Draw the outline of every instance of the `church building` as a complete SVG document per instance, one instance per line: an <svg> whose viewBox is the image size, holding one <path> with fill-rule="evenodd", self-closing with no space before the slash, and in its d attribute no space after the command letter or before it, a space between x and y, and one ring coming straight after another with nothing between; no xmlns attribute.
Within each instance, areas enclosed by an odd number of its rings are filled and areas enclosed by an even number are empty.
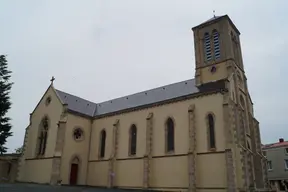
<svg viewBox="0 0 288 192"><path fill-rule="evenodd" d="M266 162L261 150L261 143L259 123L254 116L253 105L248 88L242 56L240 42L240 33L229 17L225 16L216 16L193 28L195 53L195 77L190 79L100 103L95 103L54 88L53 81L30 115L30 123L26 129L24 141L24 152L19 161L17 180L21 182L28 182L54 185L60 183L63 185L80 185L100 187L171 191L212 192L230 192L268 189Z"/></svg>

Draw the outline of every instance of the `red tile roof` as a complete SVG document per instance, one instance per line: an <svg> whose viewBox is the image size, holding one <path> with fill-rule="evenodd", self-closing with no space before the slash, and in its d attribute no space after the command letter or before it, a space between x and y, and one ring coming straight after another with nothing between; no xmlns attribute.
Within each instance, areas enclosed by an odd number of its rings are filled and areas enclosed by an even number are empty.
<svg viewBox="0 0 288 192"><path fill-rule="evenodd" d="M262 145L262 148L265 149L274 148L287 146L288 148L288 141L283 141L285 142L279 142L270 144Z"/></svg>

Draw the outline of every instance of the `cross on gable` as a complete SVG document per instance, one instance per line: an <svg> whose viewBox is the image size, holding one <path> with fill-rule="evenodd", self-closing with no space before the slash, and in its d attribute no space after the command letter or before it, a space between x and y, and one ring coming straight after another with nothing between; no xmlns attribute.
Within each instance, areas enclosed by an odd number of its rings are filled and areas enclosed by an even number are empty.
<svg viewBox="0 0 288 192"><path fill-rule="evenodd" d="M53 75L50 81L51 81L51 83L52 85L55 79Z"/></svg>

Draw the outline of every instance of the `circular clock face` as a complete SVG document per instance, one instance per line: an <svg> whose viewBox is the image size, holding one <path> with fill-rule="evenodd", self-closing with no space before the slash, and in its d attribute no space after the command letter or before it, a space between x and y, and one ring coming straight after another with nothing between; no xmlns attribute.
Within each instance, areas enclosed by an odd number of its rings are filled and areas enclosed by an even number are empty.
<svg viewBox="0 0 288 192"><path fill-rule="evenodd" d="M211 72L212 73L216 72L216 67L214 66L212 66L210 70Z"/></svg>

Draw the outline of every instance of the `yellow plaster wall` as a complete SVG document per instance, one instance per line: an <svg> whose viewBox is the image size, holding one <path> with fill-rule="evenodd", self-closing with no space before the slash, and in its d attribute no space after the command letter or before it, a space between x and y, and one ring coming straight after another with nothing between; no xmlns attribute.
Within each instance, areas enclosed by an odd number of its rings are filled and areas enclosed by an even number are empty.
<svg viewBox="0 0 288 192"><path fill-rule="evenodd" d="M34 110L31 116L30 123L28 128L27 143L24 153L25 160L21 165L24 166L18 169L25 171L25 174L21 173L18 174L23 175L20 178L20 182L23 178L26 182L27 178L31 182L49 183L50 181L51 166L50 165L51 160L47 159L33 160L26 160L28 159L36 159L36 148L38 140L38 136L39 126L44 116L47 115L49 118L50 122L49 126L47 142L46 149L45 153L43 157L46 158L50 158L54 156L54 152L55 148L57 131L57 123L59 122L60 116L62 112L62 105L55 92L50 86ZM51 103L46 107L45 103L48 96L51 96Z"/></svg>
<svg viewBox="0 0 288 192"><path fill-rule="evenodd" d="M26 160L25 165L25 173L23 177L21 178L23 179L22 182L31 182L36 183L49 184L50 182L51 173L52 167L52 159L42 159L40 160Z"/></svg>
<svg viewBox="0 0 288 192"><path fill-rule="evenodd" d="M188 157L186 156L173 156L175 157L157 158L153 159L152 162L152 169L151 187L162 188L167 188L171 187L176 188L174 187L181 188L187 188L188 186Z"/></svg>
<svg viewBox="0 0 288 192"><path fill-rule="evenodd" d="M44 116L46 115L48 116L50 121L48 135L46 151L44 157L52 157L54 154L55 146L56 142L57 126L58 121L59 123L61 112L62 114L62 105L55 92L52 87L50 87L45 94L36 108L32 114L29 128L28 139L27 147L25 151L25 157L28 158L35 158L37 142L38 132L39 126ZM51 96L52 99L50 104L46 107L45 102L48 96Z"/></svg>
<svg viewBox="0 0 288 192"><path fill-rule="evenodd" d="M202 68L200 69L201 77L200 76L202 84L203 83L207 83L218 80L223 79L228 77L228 74L226 66L226 62L222 62L215 65L216 68L217 69L216 72L212 73L211 74L211 70L210 72L212 66L214 66L214 65L212 65L209 67Z"/></svg>
<svg viewBox="0 0 288 192"><path fill-rule="evenodd" d="M87 179L87 185L92 186L92 185L96 186L100 186L107 187L108 181L108 161L103 161L99 162L91 162L89 163Z"/></svg>
<svg viewBox="0 0 288 192"><path fill-rule="evenodd" d="M115 185L121 187L142 187L143 179L143 160L141 159L134 159L136 160L131 159L129 160L121 160L117 161L115 180Z"/></svg>
<svg viewBox="0 0 288 192"><path fill-rule="evenodd" d="M87 165L88 161L90 136L91 124L91 120L83 117L78 116L68 113L66 127L65 139L63 140L65 141L61 160L61 175L62 183L65 184L69 184L70 178L70 174L71 162L73 158L77 156L80 160L80 163L78 169L78 177L77 184L80 185L85 185L86 183L87 169ZM75 128L80 127L84 132L84 139L80 141L75 141L73 136L73 132Z"/></svg>
<svg viewBox="0 0 288 192"><path fill-rule="evenodd" d="M223 118L223 96L220 94L214 94L214 95L202 97L142 110L110 117L103 118L94 120L91 139L90 159L88 184L91 185L107 184L108 172L108 168L102 168L100 172L96 167L102 162L94 162L101 160L98 158L99 150L99 144L100 132L104 127L107 132L106 138L105 163L108 167L108 159L111 155L112 149L113 123L119 118L119 143L117 160L116 179L116 186L122 186L141 187L143 182L143 159L132 160L134 157L129 157L128 153L129 129L132 124L136 124L137 128L137 150L136 157L141 158L144 156L146 144L146 118L149 113L153 112L153 159L152 168L153 186L158 187L169 186L180 187L188 187L188 162L187 156L189 140L188 135L188 108L191 104L195 104L195 112L197 135L197 152L208 152L207 141L207 127L205 119L206 115L211 111L215 116L216 147L218 151L225 151L225 144ZM205 179L205 174L210 172L210 167L205 164L210 163L211 158L218 162L217 167L226 180L224 172L225 161L220 154L210 154L212 155L200 157L199 165L204 176L201 185L206 186L224 186L222 177L217 176L212 179ZM175 157L165 156L165 121L169 116L173 118L175 123L175 151L173 155L179 155L183 157ZM106 177L97 181L96 178ZM175 176L171 178L171 173ZM215 165L214 161L212 164Z"/></svg>
<svg viewBox="0 0 288 192"><path fill-rule="evenodd" d="M197 160L197 167L196 165L197 173L197 187L210 188L223 188L227 187L227 179L226 168L225 153L219 153L215 154L208 154L198 155Z"/></svg>

